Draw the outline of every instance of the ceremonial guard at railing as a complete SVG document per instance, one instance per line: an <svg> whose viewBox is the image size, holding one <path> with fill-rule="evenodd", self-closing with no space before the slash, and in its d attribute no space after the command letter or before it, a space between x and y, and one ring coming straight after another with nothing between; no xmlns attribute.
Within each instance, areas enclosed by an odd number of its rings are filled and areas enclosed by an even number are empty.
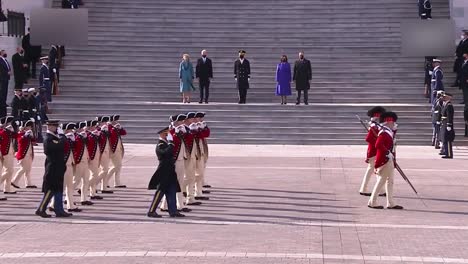
<svg viewBox="0 0 468 264"><path fill-rule="evenodd" d="M108 175L108 179L106 182L107 186L110 178L114 176L114 188L126 188L126 185L122 185L120 177L122 167L122 163L124 155L124 148L122 140L122 136L128 135L126 131L121 125L118 121L119 121L120 117L119 115L115 115L111 117L111 121L112 125L109 128L109 142L111 150L110 153L110 159L112 163L112 166L109 171Z"/></svg>
<svg viewBox="0 0 468 264"><path fill-rule="evenodd" d="M246 52L243 50L239 50L239 58L235 61L234 66L234 77L237 84L237 87L239 95L239 104L246 104L247 92L250 87L249 85L250 79L251 70L250 67L250 63L245 57Z"/></svg>
<svg viewBox="0 0 468 264"><path fill-rule="evenodd" d="M196 112L189 112L185 121L186 130L189 132L184 134L184 140L186 144L187 150L187 158L185 161L185 180L183 188L182 187L183 192L186 192L186 205L201 205L201 202L195 201L195 196L196 192L195 188L195 171L197 160L199 157L198 145L195 142L195 138L199 132L199 128L195 121Z"/></svg>
<svg viewBox="0 0 468 264"><path fill-rule="evenodd" d="M382 114L386 111L383 107L377 106L370 109L367 114L370 118L369 126L369 130L365 140L368 144L366 160L365 161L368 165L362 181L361 186L359 191L361 195L368 196L372 195L368 190L368 185L371 177L374 173L375 169L375 158L377 151L376 146L375 146L378 136L380 130L378 122L379 122L381 114Z"/></svg>
<svg viewBox="0 0 468 264"><path fill-rule="evenodd" d="M91 121L87 121L87 145L86 143L89 158L88 165L90 173L90 179L89 183L90 187L90 196L91 200L101 200L104 198L97 195L97 186L99 183L99 175L100 153L99 146L100 132L97 128L98 122L96 119Z"/></svg>
<svg viewBox="0 0 468 264"><path fill-rule="evenodd" d="M195 116L197 125L199 130L195 137L194 143L198 152L197 157L195 168L195 187L196 192L195 197L196 200L209 200L208 197L203 196L203 193L209 193L209 191L203 191L203 187L205 180L205 173L206 165L208 158L208 147L207 138L210 137L210 130L207 125L203 118L205 117L205 113L197 112Z"/></svg>
<svg viewBox="0 0 468 264"><path fill-rule="evenodd" d="M173 138L174 149L173 152L173 158L175 162L175 168L179 185L181 189L184 184L185 168L185 160L187 160L189 154L187 150L187 144L186 146L185 136L188 132L184 124L184 120L188 117L184 114L170 116L171 128L169 132ZM192 210L184 207L184 197L181 190L181 192L177 192L177 209L184 212L189 212ZM164 199L161 206L161 211L167 211L167 204Z"/></svg>
<svg viewBox="0 0 468 264"><path fill-rule="evenodd" d="M100 168L99 179L101 182L101 192L104 194L111 194L114 192L108 189L107 180L108 178L110 159L109 132L111 125L107 123L110 122L110 117L106 116L102 117L98 117L98 122L100 122L100 128L99 126L100 132L99 142L100 162Z"/></svg>
<svg viewBox="0 0 468 264"><path fill-rule="evenodd" d="M437 92L438 91L443 91L445 90L443 82L443 79L444 75L441 67L441 63L442 61L438 59L434 59L433 62L434 70L432 74L431 85L431 104L433 104L435 100Z"/></svg>
<svg viewBox="0 0 468 264"><path fill-rule="evenodd" d="M50 76L49 60L48 56L46 56L40 58L42 63L41 70L40 68L39 82L40 88L44 88L45 89L45 93L46 105L47 106L47 102L51 102L52 100L52 81ZM46 108L46 113L47 111L47 107Z"/></svg>
<svg viewBox="0 0 468 264"><path fill-rule="evenodd" d="M156 153L159 163L156 171L153 175L148 186L148 190L156 190L154 197L147 215L149 217L159 218L161 216L156 213L156 210L163 197L166 197L169 215L172 217L184 217L184 215L178 212L176 203L176 193L181 191L176 172L174 156L174 149L173 138L169 131L169 126L157 132L159 136L156 149Z"/></svg>
<svg viewBox="0 0 468 264"><path fill-rule="evenodd" d="M3 172L0 179L0 183L4 183L4 194L16 194L16 191L12 191L11 188L12 187L11 183L14 171L15 152L14 147L14 141L17 135L13 125L19 126L19 121L14 121L14 118L12 116L8 116L1 119L0 120L3 125L0 129L0 143L2 166Z"/></svg>
<svg viewBox="0 0 468 264"><path fill-rule="evenodd" d="M397 124L396 122L398 118L394 112L384 112L380 117L381 126L376 143L375 173L377 174L377 181L371 195L368 205L369 208L378 209L383 209L384 207L377 204L377 198L385 184L387 197L387 209L403 209L403 207L395 204L393 200L393 189L395 162L395 146L394 142L395 138L394 136L397 129Z"/></svg>
<svg viewBox="0 0 468 264"><path fill-rule="evenodd" d="M58 126L59 121L48 120L47 123L47 132L44 141L44 154L46 155L44 179L43 181L42 190L44 196L35 214L44 218L52 217L46 213L47 206L53 197L54 199L55 208L54 210L57 217L68 217L73 215L65 212L63 208L63 195L64 175L66 168L64 155L64 151L66 139L62 130Z"/></svg>
<svg viewBox="0 0 468 264"><path fill-rule="evenodd" d="M87 148L87 139L88 135L85 129L87 122L85 121L76 124L75 138L73 150L73 161L74 183L74 189L80 188L79 189L81 205L93 205L93 203L89 200L91 195L90 192L90 186L89 182L90 172L88 164L89 162L89 156Z"/></svg>
<svg viewBox="0 0 468 264"><path fill-rule="evenodd" d="M443 104L443 97L445 93L444 91L438 91L436 95L436 99L433 105L432 110L432 121L433 129L432 146L435 146L436 149L440 149L440 139L439 139L441 123L441 115Z"/></svg>
<svg viewBox="0 0 468 264"><path fill-rule="evenodd" d="M34 134L32 130L34 126L34 122L32 120L22 121L21 129L17 134L16 139L18 147L18 151L16 153L16 157L18 164L20 168L17 172L12 182L12 184L15 188L19 188L19 182L22 177L24 177L25 183L26 188L37 188L37 186L33 185L31 178L31 171L34 158L34 140L35 142Z"/></svg>
<svg viewBox="0 0 468 264"><path fill-rule="evenodd" d="M453 159L453 142L455 138L455 134L453 122L454 120L454 108L451 102L452 95L446 92L443 97L443 105L441 113L441 120L442 122L440 130L440 139L443 143L443 148L440 154L443 155L442 158L447 159Z"/></svg>

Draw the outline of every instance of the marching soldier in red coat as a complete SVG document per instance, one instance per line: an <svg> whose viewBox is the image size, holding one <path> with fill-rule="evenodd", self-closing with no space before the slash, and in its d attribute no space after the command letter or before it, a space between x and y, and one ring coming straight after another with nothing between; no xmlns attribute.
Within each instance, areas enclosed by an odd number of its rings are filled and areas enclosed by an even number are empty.
<svg viewBox="0 0 468 264"><path fill-rule="evenodd" d="M15 152L14 147L14 141L16 137L17 133L15 131L12 123L14 119L12 116L8 116L1 119L1 121L4 127L0 129L0 147L2 158L3 172L0 178L0 184L3 183L4 185L4 194L16 194L16 191L11 190L12 185L11 184L12 179L14 170ZM14 121L16 126L19 126L19 121Z"/></svg>
<svg viewBox="0 0 468 264"><path fill-rule="evenodd" d="M98 122L96 119L91 121L87 121L87 125L86 129L87 135L87 140L86 144L89 158L88 165L90 173L90 179L89 183L90 187L90 196L91 200L102 200L103 198L97 194L97 186L99 182L99 169L100 155L99 146L100 132L97 128Z"/></svg>
<svg viewBox="0 0 468 264"><path fill-rule="evenodd" d="M377 199L379 194L384 186L386 187L387 199L387 209L403 209L403 207L395 204L393 200L394 165L395 160L394 135L397 129L397 125L396 122L398 118L394 112L385 112L380 117L380 122L383 124L377 138L376 145L375 172L377 175L377 182L373 190L372 194L368 203L368 207L374 209L383 209L384 207L377 204Z"/></svg>
<svg viewBox="0 0 468 264"><path fill-rule="evenodd" d="M101 193L106 194L111 194L114 192L110 190L109 191L107 183L109 171L110 155L109 136L110 126L111 128L110 121L110 116L105 116L97 118L100 123L100 136L99 140L100 162L100 168L99 179L101 182Z"/></svg>
<svg viewBox="0 0 468 264"><path fill-rule="evenodd" d="M359 191L360 195L369 196L372 194L368 190L369 181L375 170L374 166L376 153L377 151L375 145L378 135L379 131L379 127L377 123L380 119L380 115L386 111L383 107L377 106L369 110L367 114L370 118L369 126L369 130L365 140L368 144L367 154L365 162L368 164L367 169L364 175L361 186Z"/></svg>
<svg viewBox="0 0 468 264"><path fill-rule="evenodd" d="M33 185L31 179L31 172L34 156L34 137L32 128L35 124L30 120L22 122L22 130L17 134L16 139L18 146L18 150L16 154L16 158L18 162L20 168L17 172L12 182L12 184L15 188L19 188L19 183L20 179L24 176L26 188L37 188L37 186Z"/></svg>
<svg viewBox="0 0 468 264"><path fill-rule="evenodd" d="M81 205L94 205L89 199L90 195L89 174L90 175L89 167L88 166L89 156L87 148L87 134L84 129L87 125L86 121L75 124L77 127L75 134L75 138L73 150L73 161L74 183L74 187L75 189L79 188L79 192L81 196Z"/></svg>
<svg viewBox="0 0 468 264"><path fill-rule="evenodd" d="M186 145L187 153L187 158L184 163L185 165L185 176L183 188L182 187L183 192L186 192L186 205L201 205L201 202L195 201L195 171L197 159L197 147L194 140L199 131L198 126L195 121L196 112L191 112L187 114L187 119L183 122L185 122L186 130L189 132L184 134L184 141Z"/></svg>
<svg viewBox="0 0 468 264"><path fill-rule="evenodd" d="M121 184L120 177L122 165L122 162L124 154L124 148L123 143L121 137L126 135L127 133L125 129L121 127L120 123L118 123L120 117L119 115L115 115L111 117L112 126L109 126L109 142L111 150L110 153L110 159L113 165L110 169L108 175L108 181L114 175L114 188L126 188L126 185Z"/></svg>
<svg viewBox="0 0 468 264"><path fill-rule="evenodd" d="M62 125L66 138L64 152L64 156L66 167L64 178L64 183L66 198L68 212L82 212L75 204L75 200L73 196L74 187L73 178L73 150L75 147L75 142L76 140L74 131L73 131L76 127L76 123L68 123Z"/></svg>
<svg viewBox="0 0 468 264"><path fill-rule="evenodd" d="M205 171L206 165L208 158L208 148L207 139L210 135L210 130L207 125L203 118L205 117L205 113L197 112L195 116L197 125L199 130L195 136L195 140L194 140L198 154L197 155L197 159L195 169L195 185L196 189L195 200L208 200L210 199L202 195L205 193L209 193L209 191L203 191L203 187L205 179Z"/></svg>

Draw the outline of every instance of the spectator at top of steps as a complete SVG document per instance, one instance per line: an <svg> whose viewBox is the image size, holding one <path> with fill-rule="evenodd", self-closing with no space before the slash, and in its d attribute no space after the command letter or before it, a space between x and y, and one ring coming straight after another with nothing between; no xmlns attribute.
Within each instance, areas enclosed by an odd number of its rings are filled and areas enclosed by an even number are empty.
<svg viewBox="0 0 468 264"><path fill-rule="evenodd" d="M80 6L78 5L82 5L82 4L80 0L62 0L62 8L65 9L76 9Z"/></svg>
<svg viewBox="0 0 468 264"><path fill-rule="evenodd" d="M419 15L421 19L432 19L431 10L432 12L432 7L431 0L418 0Z"/></svg>

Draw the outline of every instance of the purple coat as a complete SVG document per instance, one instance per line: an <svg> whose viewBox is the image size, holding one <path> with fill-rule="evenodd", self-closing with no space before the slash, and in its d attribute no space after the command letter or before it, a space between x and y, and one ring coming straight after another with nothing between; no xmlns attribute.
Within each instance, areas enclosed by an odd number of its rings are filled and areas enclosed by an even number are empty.
<svg viewBox="0 0 468 264"><path fill-rule="evenodd" d="M283 62L277 65L276 78L277 83L276 94L278 96L288 96L292 94L291 91L291 79L292 81L291 73L291 69L290 64L286 62Z"/></svg>

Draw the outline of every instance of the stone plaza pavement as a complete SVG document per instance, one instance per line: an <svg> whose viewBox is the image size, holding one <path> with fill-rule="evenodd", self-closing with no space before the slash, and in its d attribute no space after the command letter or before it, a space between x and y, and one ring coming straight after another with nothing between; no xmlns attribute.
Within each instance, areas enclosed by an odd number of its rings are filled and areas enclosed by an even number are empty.
<svg viewBox="0 0 468 264"><path fill-rule="evenodd" d="M365 146L258 146L212 145L206 180L213 186L209 201L192 209L185 219L169 219L164 212L162 219L149 219L145 215L153 194L145 188L157 164L154 154L154 145L127 145L122 178L129 188L108 195L101 201L68 219L41 219L33 214L42 196L39 190L20 189L16 195L8 195L8 201L0 202L0 264L21 263L202 263L212 264L225 263L411 263L468 263L468 194L467 190L468 148L456 148L454 160L442 160L433 148L399 146L398 161L419 191L419 199L399 175L395 177L395 193L397 203L406 207L404 211L374 210L367 208L367 198L357 193L366 166L364 162ZM37 147L33 176L35 184L40 184L43 171L43 156Z"/></svg>

